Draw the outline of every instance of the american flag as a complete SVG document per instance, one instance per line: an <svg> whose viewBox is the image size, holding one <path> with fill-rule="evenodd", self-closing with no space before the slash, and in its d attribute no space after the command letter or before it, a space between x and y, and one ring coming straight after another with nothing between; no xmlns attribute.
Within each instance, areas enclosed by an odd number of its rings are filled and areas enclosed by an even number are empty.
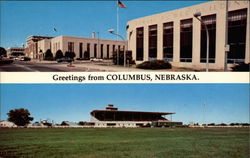
<svg viewBox="0 0 250 158"><path fill-rule="evenodd" d="M118 1L118 6L122 8L126 8L126 6L119 0Z"/></svg>

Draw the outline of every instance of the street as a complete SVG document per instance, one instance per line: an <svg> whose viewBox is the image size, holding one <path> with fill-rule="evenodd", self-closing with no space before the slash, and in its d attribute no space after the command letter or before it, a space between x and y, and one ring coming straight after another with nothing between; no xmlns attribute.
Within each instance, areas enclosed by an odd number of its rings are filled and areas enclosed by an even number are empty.
<svg viewBox="0 0 250 158"><path fill-rule="evenodd" d="M139 71L148 71L150 70L145 70L133 68L132 67L126 68L128 67L124 68L123 66L115 66L111 64L113 63L103 62L99 62L81 61L77 61L73 62L72 66L69 66L69 63L64 62L62 63L57 63L54 61L20 61L16 60L11 64L1 64L0 67L0 72L106 72L104 71L111 72L118 72Z"/></svg>
<svg viewBox="0 0 250 158"><path fill-rule="evenodd" d="M69 63L57 63L53 61L49 62L43 62L45 61L40 62L28 61L19 61L17 60L13 62L15 63L9 64L0 65L0 71L3 72L75 72L94 71L104 71L104 70L92 68L85 67L80 64L82 63L77 62L73 63L73 64L70 68Z"/></svg>
<svg viewBox="0 0 250 158"><path fill-rule="evenodd" d="M133 67L129 67L117 66L112 64L111 61L100 61L96 62L86 61L74 61L72 65L73 66L69 66L69 63L64 62L62 63L58 63L55 61L43 61L45 60L40 61L36 60L28 61L20 61L16 60L11 64L0 64L0 72L153 72L178 72L187 71L191 72L196 71L201 71L203 70L198 70L192 69L172 67L172 69L166 69L152 70L140 69ZM216 70L212 70L210 71L214 71Z"/></svg>

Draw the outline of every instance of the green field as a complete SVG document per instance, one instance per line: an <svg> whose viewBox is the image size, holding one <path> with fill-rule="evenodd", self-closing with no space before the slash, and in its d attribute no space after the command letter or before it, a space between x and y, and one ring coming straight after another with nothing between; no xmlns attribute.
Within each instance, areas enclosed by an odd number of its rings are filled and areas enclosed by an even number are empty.
<svg viewBox="0 0 250 158"><path fill-rule="evenodd" d="M127 129L123 128L117 129L111 128L107 129L87 128L81 129L0 129L0 157L14 157L55 158L76 158L80 157L85 158L249 158L249 128L231 128L195 129L187 128L183 129L179 128L145 128Z"/></svg>

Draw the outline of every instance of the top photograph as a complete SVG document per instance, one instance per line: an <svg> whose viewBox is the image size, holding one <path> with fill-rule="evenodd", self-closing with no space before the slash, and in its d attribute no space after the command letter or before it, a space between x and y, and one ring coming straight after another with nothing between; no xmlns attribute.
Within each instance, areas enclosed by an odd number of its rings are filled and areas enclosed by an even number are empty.
<svg viewBox="0 0 250 158"><path fill-rule="evenodd" d="M0 2L0 72L229 72L242 71L249 72L250 52L250 25L249 13L250 5L249 0L199 1L131 1L127 0L101 1L16 1L6 0Z"/></svg>

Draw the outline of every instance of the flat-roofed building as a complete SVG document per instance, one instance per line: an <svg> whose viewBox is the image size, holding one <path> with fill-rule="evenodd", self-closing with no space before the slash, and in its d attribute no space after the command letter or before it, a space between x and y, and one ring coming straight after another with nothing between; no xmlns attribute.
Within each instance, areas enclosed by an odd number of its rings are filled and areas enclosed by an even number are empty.
<svg viewBox="0 0 250 158"><path fill-rule="evenodd" d="M204 25L202 25L200 21L194 17L194 13L201 12L201 18L207 26L209 33L209 67L215 69L223 69L225 60L226 18L226 1L212 1L197 5L144 17L132 20L127 23L127 29L128 49L132 50L132 54L137 64L145 61L159 59L171 62L173 66L181 67L202 68L206 68L206 31ZM249 54L250 50L249 44L250 42L249 38L250 32L249 11L250 1L228 1L229 8L228 17L228 43L230 46L230 50L228 53L227 64L234 64L240 62L244 62L249 63L250 58Z"/></svg>
<svg viewBox="0 0 250 158"><path fill-rule="evenodd" d="M76 37L70 36L65 36L61 35L61 36L54 37L40 38L34 41L34 39L30 37L28 37L26 52L31 58L39 59L43 59L47 50L50 49L53 54L53 56L55 56L57 51L60 50L65 54L65 52L73 52L76 54L76 58L88 59L92 57L95 58L105 59L109 59L113 57L113 52L117 51L122 52L127 49L127 41L112 40L100 39L96 39L94 35L93 38ZM33 36L31 37L35 37L37 36ZM43 36L38 36L41 37Z"/></svg>
<svg viewBox="0 0 250 158"><path fill-rule="evenodd" d="M24 56L25 55L24 51L25 53L25 48L23 47L11 47L6 50L7 54L7 57L11 57L9 58L14 57Z"/></svg>
<svg viewBox="0 0 250 158"><path fill-rule="evenodd" d="M90 120L94 125L94 127L149 127L155 124L163 126L180 125L182 125L182 122L176 122L169 120L165 118L165 115L171 115L176 113L164 112L154 112L134 111L121 111L116 108L111 104L109 104L106 108L106 110L94 110L90 113L91 115L91 120Z"/></svg>
<svg viewBox="0 0 250 158"><path fill-rule="evenodd" d="M54 37L46 36L37 36L31 35L33 36L28 36L26 39L26 45L25 52L26 56L27 56L34 59L40 59L38 58L42 56L40 49L38 47L38 42L42 40L46 40L46 41ZM43 47L45 46L41 46L41 45L40 43L40 47Z"/></svg>
<svg viewBox="0 0 250 158"><path fill-rule="evenodd" d="M43 59L45 57L45 53L49 48L51 51L51 39L43 39L37 42L38 52L38 57L39 59Z"/></svg>
<svg viewBox="0 0 250 158"><path fill-rule="evenodd" d="M57 50L61 50L64 54L67 50L69 52L73 52L76 54L76 58L89 58L91 57L96 58L107 59L112 58L114 52L118 50L121 52L127 49L127 41L123 41L109 40L104 39L88 38L79 37L65 36L57 36L59 37L52 38L51 41L51 50L54 56L56 54Z"/></svg>

